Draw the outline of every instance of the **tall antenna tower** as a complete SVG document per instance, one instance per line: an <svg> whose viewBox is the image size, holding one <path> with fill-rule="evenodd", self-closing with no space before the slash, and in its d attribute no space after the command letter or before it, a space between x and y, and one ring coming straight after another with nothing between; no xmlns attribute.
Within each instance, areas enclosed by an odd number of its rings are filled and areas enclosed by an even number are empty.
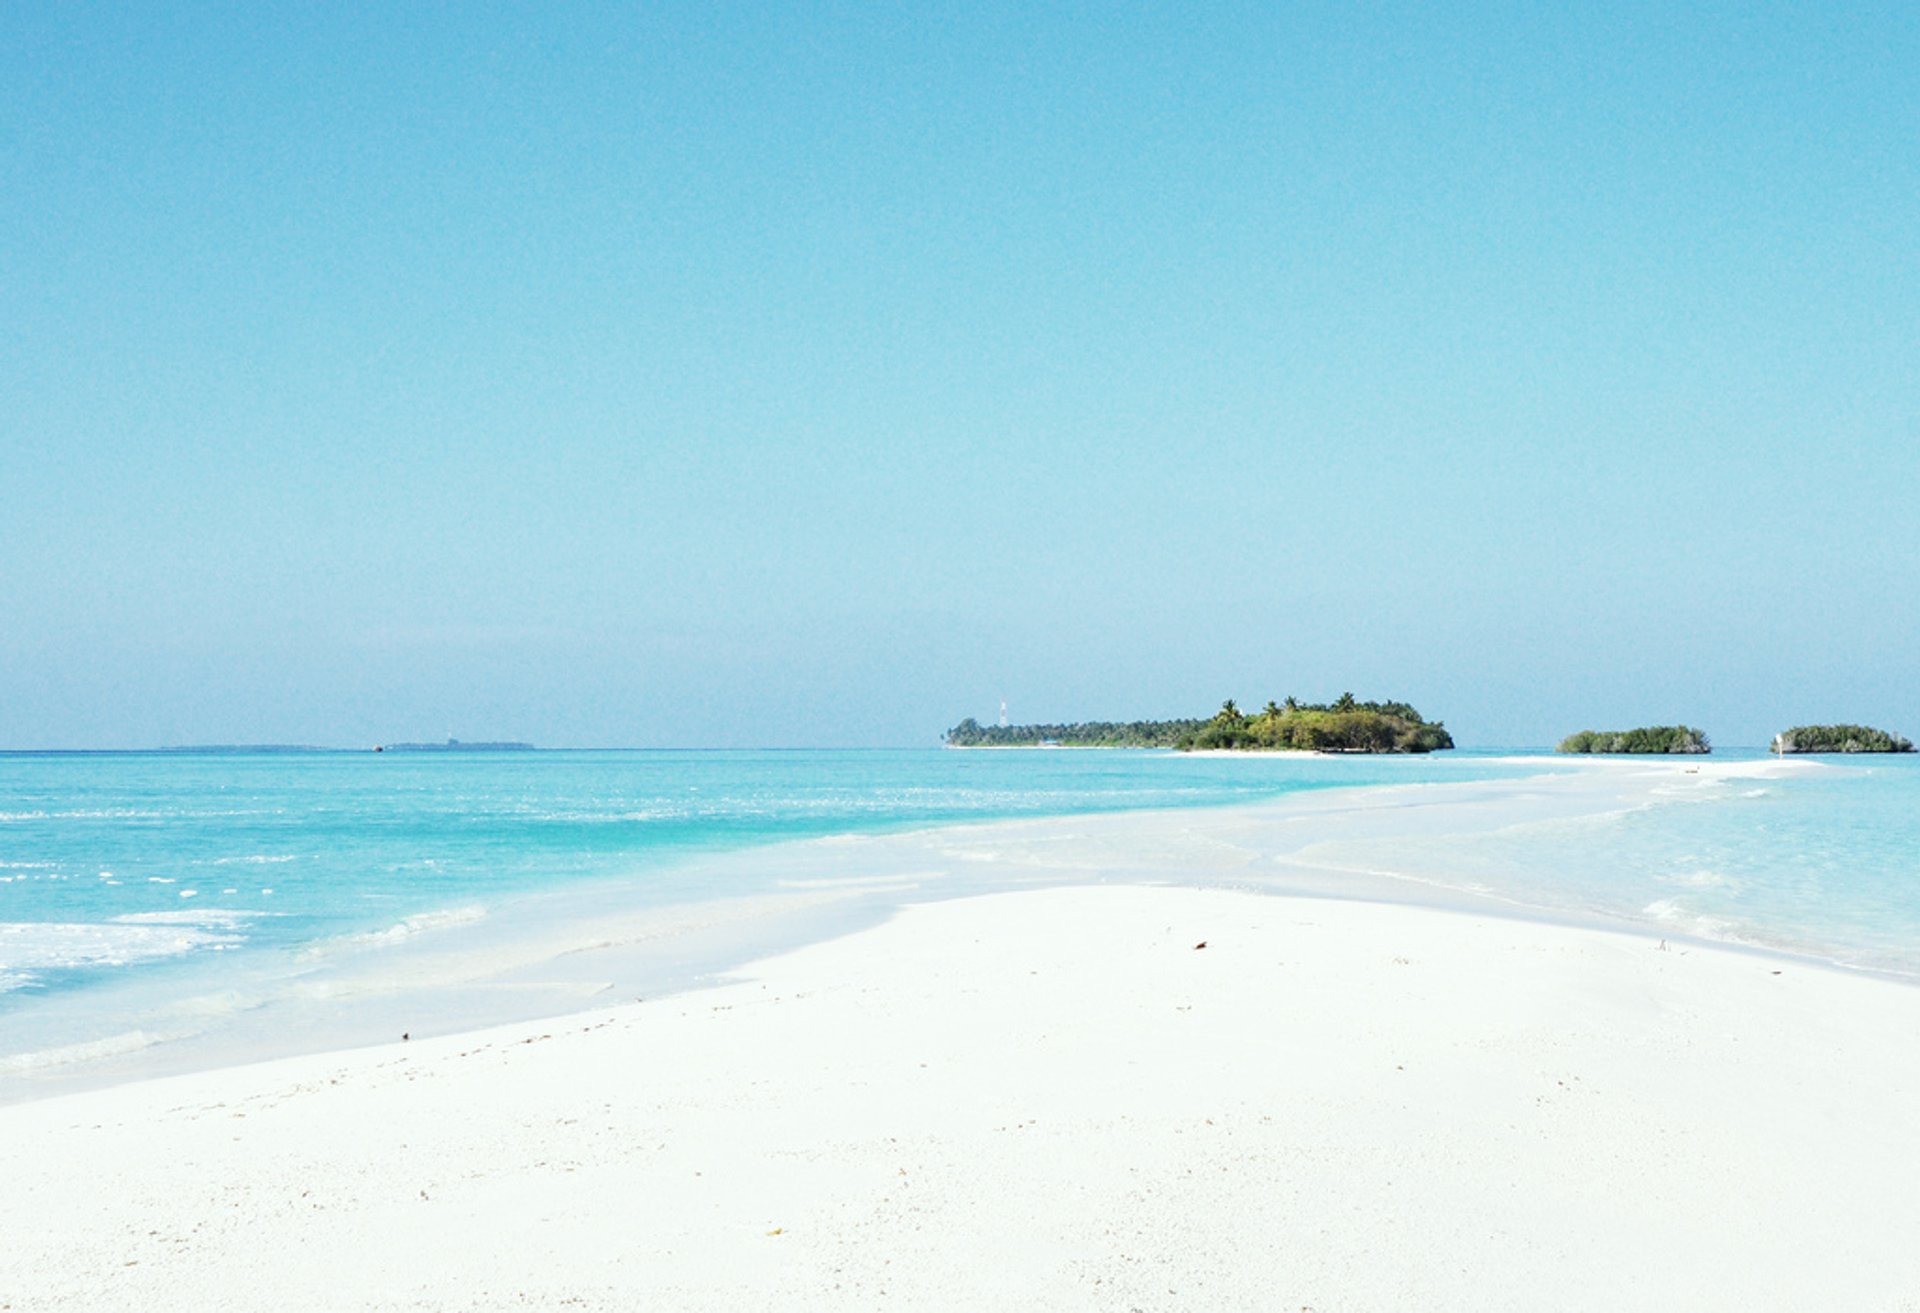
<svg viewBox="0 0 1920 1313"><path fill-rule="evenodd" d="M1008 712L1006 700L1003 698L1000 704L999 725L1002 729L1008 727Z"/></svg>

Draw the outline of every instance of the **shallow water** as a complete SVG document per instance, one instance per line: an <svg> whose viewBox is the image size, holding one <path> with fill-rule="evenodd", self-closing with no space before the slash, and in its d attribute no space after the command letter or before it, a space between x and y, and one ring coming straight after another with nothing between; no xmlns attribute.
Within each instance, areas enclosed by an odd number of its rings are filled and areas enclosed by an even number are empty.
<svg viewBox="0 0 1920 1313"><path fill-rule="evenodd" d="M0 756L0 991L42 993L81 988L161 958L303 945L347 933L399 939L513 894L599 878L657 871L662 895L685 896L672 872L686 857L789 839L1021 816L1232 803L1339 785L1485 776L1507 769L1463 759L1225 761L1157 753L800 751L794 752L573 752L379 755L83 754Z"/></svg>
<svg viewBox="0 0 1920 1313"><path fill-rule="evenodd" d="M1359 870L1407 869L1449 886L1492 894L1554 913L1590 914L1684 935L1779 950L1909 976L1920 976L1920 756L1793 758L1788 767L1817 762L1817 768L1765 779L1732 778L1700 790L1670 789L1631 810L1518 823L1497 830L1431 839L1414 850L1387 839L1330 844L1315 855L1327 864Z"/></svg>
<svg viewBox="0 0 1920 1313"><path fill-rule="evenodd" d="M201 1030L219 1014L252 1009L276 989L338 995L333 975L377 973L381 961L485 921L530 895L614 889L624 908L663 909L715 898L740 900L775 887L748 867L700 865L700 859L792 840L1018 817L1224 805L1346 785L1510 775L1513 767L1469 758L1220 760L1157 752L677 751L383 754L0 754L0 1074L47 1058L132 1050Z"/></svg>
<svg viewBox="0 0 1920 1313"><path fill-rule="evenodd" d="M687 984L755 954L873 920L914 899L1075 880L1186 879L1362 897L1484 896L1503 906L1780 949L1897 973L1920 974L1920 761L1885 758L1789 767L1772 778L1718 778L1725 753L1696 778L1684 766L1459 753L1429 758L1197 757L1142 752L949 751L251 755L0 755L0 1087L89 1071L95 1080L540 1015ZM1004 822L1141 812L1133 821Z"/></svg>

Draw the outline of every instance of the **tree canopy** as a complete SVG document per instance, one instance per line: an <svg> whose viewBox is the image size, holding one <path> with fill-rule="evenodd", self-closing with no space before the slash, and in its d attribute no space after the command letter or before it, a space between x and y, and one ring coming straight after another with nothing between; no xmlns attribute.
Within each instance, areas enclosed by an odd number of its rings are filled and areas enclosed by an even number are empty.
<svg viewBox="0 0 1920 1313"><path fill-rule="evenodd" d="M1555 750L1560 753L1581 754L1705 754L1711 751L1710 741L1702 731L1686 726L1655 726L1622 731L1581 731L1562 740Z"/></svg>
<svg viewBox="0 0 1920 1313"><path fill-rule="evenodd" d="M983 726L971 717L946 732L945 743L957 747L1031 747L1036 746L1173 748L1181 738L1207 722L1200 720L1109 722L1086 722L999 726Z"/></svg>
<svg viewBox="0 0 1920 1313"><path fill-rule="evenodd" d="M1874 728L1856 725L1838 724L1830 725L1799 726L1785 731L1776 737L1776 744L1782 753L1910 753L1915 750L1912 742L1905 737Z"/></svg>
<svg viewBox="0 0 1920 1313"><path fill-rule="evenodd" d="M1152 748L1391 753L1422 753L1453 748L1452 738L1441 722L1427 722L1405 702L1361 702L1348 692L1332 704L1304 704L1289 695L1282 704L1269 700L1262 711L1248 716L1229 698L1211 719L1060 724L986 727L970 717L946 733L945 740L950 746L1148 747Z"/></svg>

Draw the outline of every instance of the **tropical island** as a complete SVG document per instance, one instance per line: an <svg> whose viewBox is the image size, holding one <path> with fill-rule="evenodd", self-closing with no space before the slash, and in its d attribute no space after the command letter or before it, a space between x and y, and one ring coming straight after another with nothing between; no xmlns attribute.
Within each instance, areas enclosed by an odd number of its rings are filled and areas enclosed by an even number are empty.
<svg viewBox="0 0 1920 1313"><path fill-rule="evenodd" d="M1453 748L1453 741L1441 721L1428 722L1411 706L1402 702L1360 702L1349 692L1331 704L1304 704L1289 696L1282 704L1269 701L1261 711L1248 716L1230 699L1209 719L998 726L983 726L970 716L945 734L944 741L949 747L1076 747L1165 748L1180 750L1296 751L1336 753L1422 753Z"/></svg>
<svg viewBox="0 0 1920 1313"><path fill-rule="evenodd" d="M1905 737L1874 728L1856 725L1839 724L1794 727L1776 736L1773 747L1782 754L1831 753L1911 753L1915 751L1914 744Z"/></svg>
<svg viewBox="0 0 1920 1313"><path fill-rule="evenodd" d="M1556 747L1556 752L1570 754L1678 754L1697 755L1711 753L1711 743L1703 732L1687 726L1654 726L1622 731L1581 731L1562 740Z"/></svg>

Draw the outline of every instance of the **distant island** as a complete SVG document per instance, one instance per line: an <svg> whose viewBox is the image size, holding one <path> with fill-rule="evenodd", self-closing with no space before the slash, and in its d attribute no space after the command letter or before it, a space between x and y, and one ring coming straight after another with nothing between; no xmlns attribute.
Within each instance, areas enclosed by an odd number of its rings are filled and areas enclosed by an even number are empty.
<svg viewBox="0 0 1920 1313"><path fill-rule="evenodd" d="M1777 735L1774 741L1774 749L1783 754L1830 753L1910 753L1915 752L1914 744L1905 737L1874 728L1856 725L1839 724L1795 727Z"/></svg>
<svg viewBox="0 0 1920 1313"><path fill-rule="evenodd" d="M0 756L113 756L138 755L223 756L282 755L332 755L366 752L367 748L293 744L242 744L168 745L147 748L68 749L64 748L16 749L0 748ZM511 741L466 742L450 739L443 743L398 743L373 746L372 752L531 752L537 750L533 744Z"/></svg>
<svg viewBox="0 0 1920 1313"><path fill-rule="evenodd" d="M140 750L163 754L196 755L303 755L336 753L348 750L309 744L257 744L167 745L152 749Z"/></svg>
<svg viewBox="0 0 1920 1313"><path fill-rule="evenodd" d="M379 752L529 752L537 750L531 744L513 741L464 742L450 738L443 743L399 743L376 746L372 751Z"/></svg>
<svg viewBox="0 0 1920 1313"><path fill-rule="evenodd" d="M983 726L970 716L945 734L944 741L950 747L1099 747L1192 750L1303 751L1345 753L1422 753L1453 748L1453 741L1441 722L1427 722L1409 704L1398 702L1359 702L1349 692L1332 704L1304 704L1289 696L1284 703L1268 702L1262 711L1248 716L1231 699L1210 719L996 726Z"/></svg>
<svg viewBox="0 0 1920 1313"><path fill-rule="evenodd" d="M1583 731L1562 739L1555 752L1573 754L1706 754L1711 752L1710 742L1703 732L1687 726L1658 726L1638 728L1626 731Z"/></svg>

